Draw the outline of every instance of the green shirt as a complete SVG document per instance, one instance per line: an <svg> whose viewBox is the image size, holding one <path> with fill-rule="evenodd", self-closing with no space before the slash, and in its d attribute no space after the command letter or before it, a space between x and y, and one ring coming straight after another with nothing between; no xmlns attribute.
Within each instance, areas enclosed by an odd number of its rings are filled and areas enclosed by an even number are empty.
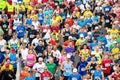
<svg viewBox="0 0 120 80"><path fill-rule="evenodd" d="M55 63L49 64L51 63L47 63L46 65L48 69L48 71L49 71L54 75L56 71L57 67Z"/></svg>

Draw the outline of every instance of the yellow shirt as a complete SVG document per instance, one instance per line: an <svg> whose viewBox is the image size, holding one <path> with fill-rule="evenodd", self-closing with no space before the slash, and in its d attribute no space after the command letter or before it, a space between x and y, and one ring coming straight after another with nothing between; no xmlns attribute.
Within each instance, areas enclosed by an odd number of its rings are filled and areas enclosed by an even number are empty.
<svg viewBox="0 0 120 80"><path fill-rule="evenodd" d="M80 17L80 12L76 12L76 16L79 17Z"/></svg>
<svg viewBox="0 0 120 80"><path fill-rule="evenodd" d="M113 48L112 50L112 54L114 54L113 58L114 56L114 59L117 59L118 55L115 53L119 53L119 48Z"/></svg>
<svg viewBox="0 0 120 80"><path fill-rule="evenodd" d="M89 50L88 49L86 50L83 49L81 52L82 56L86 57L85 58L85 60L87 60L89 56Z"/></svg>
<svg viewBox="0 0 120 80"><path fill-rule="evenodd" d="M1 68L1 71L5 70L6 68L4 64ZM13 70L13 67L10 63L9 68L9 70Z"/></svg>
<svg viewBox="0 0 120 80"><path fill-rule="evenodd" d="M117 36L115 35L119 32L116 28L115 30L110 30L110 34L114 36Z"/></svg>
<svg viewBox="0 0 120 80"><path fill-rule="evenodd" d="M87 14L88 15L93 16L93 13L90 11L85 11L83 15L86 19Z"/></svg>
<svg viewBox="0 0 120 80"><path fill-rule="evenodd" d="M95 52L95 56L97 59L97 63L100 64L101 64L102 60L100 53L101 52Z"/></svg>
<svg viewBox="0 0 120 80"><path fill-rule="evenodd" d="M32 6L28 5L27 7L28 11L31 11L33 9Z"/></svg>
<svg viewBox="0 0 120 80"><path fill-rule="evenodd" d="M23 5L16 5L16 9L17 11L22 10L20 11L25 11L25 6Z"/></svg>
<svg viewBox="0 0 120 80"><path fill-rule="evenodd" d="M34 15L30 15L30 17L32 20L35 16L38 20L38 17L35 13Z"/></svg>
<svg viewBox="0 0 120 80"><path fill-rule="evenodd" d="M61 16L57 16L56 19L58 22L62 21L62 17Z"/></svg>
<svg viewBox="0 0 120 80"><path fill-rule="evenodd" d="M60 38L59 34L57 33L55 33L56 39L57 40L61 39ZM52 37L54 33L51 33L51 35Z"/></svg>
<svg viewBox="0 0 120 80"><path fill-rule="evenodd" d="M52 25L57 22L57 20L52 18L51 22L51 26Z"/></svg>
<svg viewBox="0 0 120 80"><path fill-rule="evenodd" d="M76 45L83 45L84 44L86 40L84 39L79 39L76 41ZM78 46L78 50L80 47L81 46Z"/></svg>

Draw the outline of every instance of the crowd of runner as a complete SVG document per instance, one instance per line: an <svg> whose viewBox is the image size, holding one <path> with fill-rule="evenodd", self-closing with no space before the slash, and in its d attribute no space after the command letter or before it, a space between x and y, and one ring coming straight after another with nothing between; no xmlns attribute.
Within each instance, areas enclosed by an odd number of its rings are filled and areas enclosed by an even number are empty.
<svg viewBox="0 0 120 80"><path fill-rule="evenodd" d="M120 0L10 0L4 1L6 0L0 0L0 80L120 80L120 22Z"/></svg>

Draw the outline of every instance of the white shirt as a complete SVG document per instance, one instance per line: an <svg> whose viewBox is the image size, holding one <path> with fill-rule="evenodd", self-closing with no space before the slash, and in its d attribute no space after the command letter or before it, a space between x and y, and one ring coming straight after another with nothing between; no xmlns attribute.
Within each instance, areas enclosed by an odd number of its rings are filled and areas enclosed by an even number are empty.
<svg viewBox="0 0 120 80"><path fill-rule="evenodd" d="M21 53L23 61L24 59L25 61L28 54L28 48L24 48L26 49L21 49Z"/></svg>
<svg viewBox="0 0 120 80"><path fill-rule="evenodd" d="M36 63L34 64L33 69L35 70L39 70L37 71L41 72L39 73L35 73L35 77L40 77L40 74L41 73L44 72L45 63L43 61L42 64Z"/></svg>
<svg viewBox="0 0 120 80"><path fill-rule="evenodd" d="M33 38L32 44L36 44L34 45L37 46L39 42L40 38L39 39L35 38L34 40Z"/></svg>
<svg viewBox="0 0 120 80"><path fill-rule="evenodd" d="M2 39L1 41L0 39L0 51L3 52L5 51L6 40Z"/></svg>
<svg viewBox="0 0 120 80"><path fill-rule="evenodd" d="M59 50L54 51L56 50L52 50L53 56L57 58L58 60L61 56L61 54Z"/></svg>
<svg viewBox="0 0 120 80"><path fill-rule="evenodd" d="M33 29L37 30L39 25L39 24L38 20L37 22L33 21L32 24L33 25L36 27Z"/></svg>
<svg viewBox="0 0 120 80"><path fill-rule="evenodd" d="M20 20L19 19L15 20L17 19L14 19L13 26L14 24L13 29L16 30L17 26L21 25L20 24Z"/></svg>

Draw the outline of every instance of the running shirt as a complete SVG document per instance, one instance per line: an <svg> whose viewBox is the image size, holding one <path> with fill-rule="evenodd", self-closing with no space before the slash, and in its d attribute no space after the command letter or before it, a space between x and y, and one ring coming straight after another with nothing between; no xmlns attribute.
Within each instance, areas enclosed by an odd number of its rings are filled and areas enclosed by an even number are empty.
<svg viewBox="0 0 120 80"><path fill-rule="evenodd" d="M78 66L78 71L80 75L81 73L81 77L82 76L86 75L86 71L85 67L87 66L87 61L81 62L83 61L80 61L77 66Z"/></svg>
<svg viewBox="0 0 120 80"><path fill-rule="evenodd" d="M93 78L94 76L94 80L102 80L102 71L99 71L95 70L94 73L94 74Z"/></svg>
<svg viewBox="0 0 120 80"><path fill-rule="evenodd" d="M70 76L72 73L72 66L73 62L71 60L69 63L66 61L65 60L64 65L63 67L65 71L63 73L64 76Z"/></svg>
<svg viewBox="0 0 120 80"><path fill-rule="evenodd" d="M40 71L35 73L35 77L40 77L40 73L43 73L44 71L45 63L42 62L42 64L36 63L34 64L33 69L38 71Z"/></svg>
<svg viewBox="0 0 120 80"><path fill-rule="evenodd" d="M35 62L35 57L36 59L35 55L31 54L28 54L27 57L27 65L31 67L33 66Z"/></svg>
<svg viewBox="0 0 120 80"><path fill-rule="evenodd" d="M104 72L102 73L110 74L111 72L111 66L112 60L110 59L106 59L108 60L102 60L102 61L101 65L105 68L107 69L102 71Z"/></svg>

